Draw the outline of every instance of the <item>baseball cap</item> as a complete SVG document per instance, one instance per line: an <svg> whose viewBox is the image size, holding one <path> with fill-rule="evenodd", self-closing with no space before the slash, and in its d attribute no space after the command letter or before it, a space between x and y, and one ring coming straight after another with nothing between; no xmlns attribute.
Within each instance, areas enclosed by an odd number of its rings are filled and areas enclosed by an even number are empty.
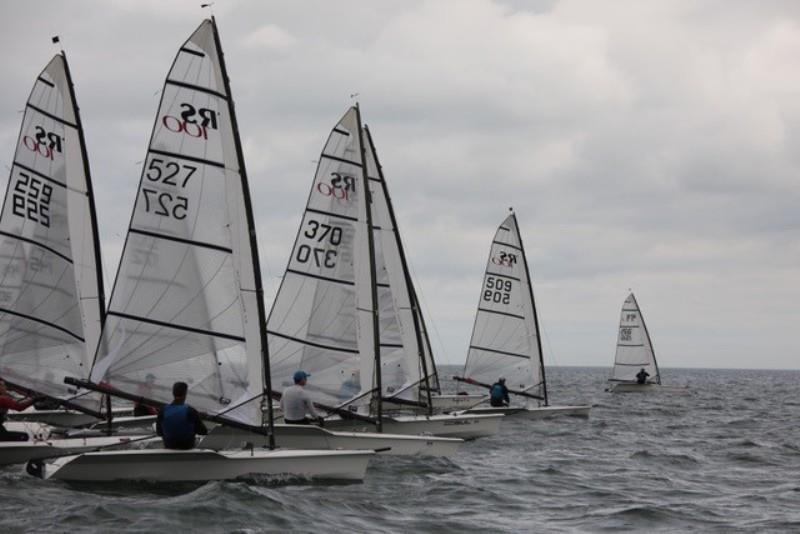
<svg viewBox="0 0 800 534"><path fill-rule="evenodd" d="M301 381L310 377L311 375L303 370L298 370L294 373L293 377L293 381L297 382Z"/></svg>

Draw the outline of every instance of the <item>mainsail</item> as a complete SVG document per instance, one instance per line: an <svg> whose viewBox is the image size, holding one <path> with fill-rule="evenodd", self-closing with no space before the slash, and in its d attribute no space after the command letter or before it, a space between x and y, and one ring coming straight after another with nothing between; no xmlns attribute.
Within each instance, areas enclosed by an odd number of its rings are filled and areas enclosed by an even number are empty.
<svg viewBox="0 0 800 534"><path fill-rule="evenodd" d="M370 225L366 187L363 139L358 109L354 107L347 112L332 130L321 154L307 204L290 259L267 322L273 388L280 392L292 383L292 375L299 368L311 373L312 378L306 388L318 402L366 410L377 386L375 367L375 327L374 268L369 260L372 247L367 229Z"/></svg>
<svg viewBox="0 0 800 534"><path fill-rule="evenodd" d="M422 316L411 279L386 181L383 174L369 128L365 126L368 179L371 187L373 224L380 324L381 372L384 394L396 399L429 401L430 390L435 389L433 377L435 370L431 352L422 321Z"/></svg>
<svg viewBox="0 0 800 534"><path fill-rule="evenodd" d="M515 214L511 213L499 227L492 241L477 312L464 370L464 378L490 384L502 377L506 378L509 389L539 395L547 403L547 394L539 331L529 271Z"/></svg>
<svg viewBox="0 0 800 534"><path fill-rule="evenodd" d="M108 311L108 316L91 376L92 381L123 393L169 403L174 381L188 382L190 403L207 414L224 416L251 425L261 425L260 399L268 389L262 294L252 210L232 99L215 21L205 20L180 49L166 78Z"/></svg>
<svg viewBox="0 0 800 534"><path fill-rule="evenodd" d="M75 396L76 390L62 383L65 376L88 378L92 357L97 347L104 315L104 298L95 210L82 127L66 57L63 52L54 57L37 78L26 105L0 221L0 376L12 383L49 396L65 399ZM80 403L87 405L97 402L83 397Z"/></svg>
<svg viewBox="0 0 800 534"><path fill-rule="evenodd" d="M636 376L642 368L649 374L648 382L661 384L660 375L650 337L637 301L632 292L625 300L622 307L614 366L611 381L636 381Z"/></svg>

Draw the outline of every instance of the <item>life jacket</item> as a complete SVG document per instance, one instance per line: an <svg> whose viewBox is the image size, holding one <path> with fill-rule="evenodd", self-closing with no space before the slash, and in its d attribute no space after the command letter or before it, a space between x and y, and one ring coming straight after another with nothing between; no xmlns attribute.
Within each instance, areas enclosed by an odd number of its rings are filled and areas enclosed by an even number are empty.
<svg viewBox="0 0 800 534"><path fill-rule="evenodd" d="M180 443L194 440L195 436L195 427L194 422L189 419L188 414L189 406L185 404L169 404L164 406L163 410L162 427L163 438L165 443Z"/></svg>
<svg viewBox="0 0 800 534"><path fill-rule="evenodd" d="M504 400L505 394L504 388L501 384L497 383L492 386L490 392L491 400L499 401L500 400Z"/></svg>

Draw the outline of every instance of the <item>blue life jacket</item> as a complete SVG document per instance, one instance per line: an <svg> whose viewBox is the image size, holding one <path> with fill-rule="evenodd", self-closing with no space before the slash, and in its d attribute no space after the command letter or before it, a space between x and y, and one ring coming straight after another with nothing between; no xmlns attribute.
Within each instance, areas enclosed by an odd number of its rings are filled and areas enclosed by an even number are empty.
<svg viewBox="0 0 800 534"><path fill-rule="evenodd" d="M494 384L490 391L491 399L497 401L504 400L505 397L504 392L504 387L499 384Z"/></svg>
<svg viewBox="0 0 800 534"><path fill-rule="evenodd" d="M164 406L163 410L162 429L163 437L165 443L177 443L193 441L195 437L195 427L194 422L189 420L188 414L189 406L185 404L169 404Z"/></svg>

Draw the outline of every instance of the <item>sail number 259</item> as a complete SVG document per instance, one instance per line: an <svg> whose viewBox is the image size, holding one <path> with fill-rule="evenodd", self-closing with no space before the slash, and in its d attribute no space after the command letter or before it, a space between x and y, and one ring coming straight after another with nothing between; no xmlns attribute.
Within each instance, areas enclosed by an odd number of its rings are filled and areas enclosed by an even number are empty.
<svg viewBox="0 0 800 534"><path fill-rule="evenodd" d="M322 247L303 244L298 247L296 257L297 261L301 263L306 263L313 259L313 263L318 267L332 268L336 267L336 262L337 252L334 247L338 246L342 240L342 228L310 219L308 222L308 226L303 234L306 237L314 241L313 245L322 244Z"/></svg>
<svg viewBox="0 0 800 534"><path fill-rule="evenodd" d="M189 165L182 165L172 161L167 161L157 158L152 158L147 167L145 176L150 183L176 187L185 188L193 174L197 171L197 167ZM150 188L142 187L145 204L145 211L152 212L157 215L167 217L172 217L179 220L186 218L188 207L188 197Z"/></svg>
<svg viewBox="0 0 800 534"><path fill-rule="evenodd" d="M483 300L496 303L509 304L510 300L510 292L512 288L512 284L511 280L504 279L488 276L486 280L486 288L483 294Z"/></svg>

